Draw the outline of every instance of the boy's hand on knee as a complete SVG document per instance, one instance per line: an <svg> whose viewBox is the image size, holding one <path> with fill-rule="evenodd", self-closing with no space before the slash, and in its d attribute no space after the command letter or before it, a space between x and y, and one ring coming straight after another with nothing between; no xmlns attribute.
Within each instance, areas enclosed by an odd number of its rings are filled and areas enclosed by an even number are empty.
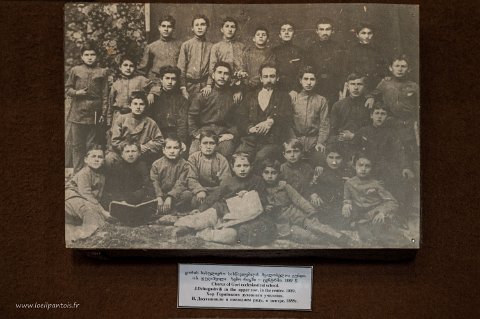
<svg viewBox="0 0 480 319"><path fill-rule="evenodd" d="M374 216L376 217L374 217L372 222L374 223L372 224L382 223L382 225L385 221L385 217L386 217L384 213L383 212L379 212L379 213Z"/></svg>
<svg viewBox="0 0 480 319"><path fill-rule="evenodd" d="M344 204L342 210L342 215L347 218L351 216L352 206L351 204Z"/></svg>
<svg viewBox="0 0 480 319"><path fill-rule="evenodd" d="M163 212L165 213L169 211L170 211L170 210L172 206L172 199L171 197L167 197L165 201L164 200L163 208Z"/></svg>
<svg viewBox="0 0 480 319"><path fill-rule="evenodd" d="M221 136L220 134L219 142L220 144L220 142L232 140L235 137L231 134L222 134Z"/></svg>
<svg viewBox="0 0 480 319"><path fill-rule="evenodd" d="M323 203L323 201L318 194L315 193L310 196L310 200L311 204L317 207L321 206Z"/></svg>
<svg viewBox="0 0 480 319"><path fill-rule="evenodd" d="M164 202L162 198L161 197L157 197L157 212L163 212L163 206Z"/></svg>
<svg viewBox="0 0 480 319"><path fill-rule="evenodd" d="M76 96L85 96L87 94L87 90L89 89L85 88L84 89L76 90L75 93Z"/></svg>
<svg viewBox="0 0 480 319"><path fill-rule="evenodd" d="M205 201L206 196L206 192L202 191L196 194L196 198L198 202L203 203L204 199Z"/></svg>

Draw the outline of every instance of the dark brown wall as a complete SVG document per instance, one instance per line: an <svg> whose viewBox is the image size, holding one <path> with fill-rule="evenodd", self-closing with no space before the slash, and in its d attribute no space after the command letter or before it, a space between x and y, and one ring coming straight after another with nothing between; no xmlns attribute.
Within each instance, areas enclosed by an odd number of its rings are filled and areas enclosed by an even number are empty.
<svg viewBox="0 0 480 319"><path fill-rule="evenodd" d="M61 2L25 3L0 3L0 131L1 140L0 167L2 184L0 195L0 240L2 244L0 264L0 318L193 318L208 317L239 318L243 317L286 318L479 318L479 280L479 174L478 153L480 105L477 98L479 41L477 24L480 7L473 1L422 0L420 29L421 39L422 147L423 245L414 261L396 263L345 262L308 258L273 259L203 258L129 259L107 262L88 259L64 248L63 238L64 154L62 149L64 133L62 25L63 9ZM177 265L178 261L189 262L314 265L313 312L246 311L232 310L180 310L176 309ZM57 303L74 301L81 303L79 310L15 310L15 303Z"/></svg>

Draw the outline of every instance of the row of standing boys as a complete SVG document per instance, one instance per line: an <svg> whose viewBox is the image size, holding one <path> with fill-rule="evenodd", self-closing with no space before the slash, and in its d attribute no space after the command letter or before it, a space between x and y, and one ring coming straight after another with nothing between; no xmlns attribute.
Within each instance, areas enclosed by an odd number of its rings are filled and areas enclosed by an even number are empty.
<svg viewBox="0 0 480 319"><path fill-rule="evenodd" d="M362 241L371 245L394 244L401 238L399 230L406 222L415 193L419 145L418 134L419 89L417 84L407 79L411 67L405 54L396 56L386 63L371 42L374 30L370 24L361 24L356 28L357 43L347 51L333 40L334 24L329 18L321 18L316 25L317 39L306 51L293 44L294 26L291 22L282 23L279 35L282 44L268 48L269 30L262 26L255 30L252 46L247 47L234 39L238 24L233 18L226 18L221 25L223 40L213 45L205 38L210 23L206 16L198 15L192 19L193 38L181 43L172 37L176 21L170 15L159 19L160 39L148 45L138 67L135 59L126 55L120 60L117 80L109 87L106 70L96 66L97 48L87 44L81 51L82 65L71 68L65 91L71 99L71 110L68 117L73 140L73 161L75 174L66 187L66 223L67 241L88 237L105 222L112 219L106 210L113 199L134 204L157 198L159 218L175 224L178 235L192 232L206 240L232 244L239 241L251 245L269 242L278 236L304 242L329 242L346 246L354 239L346 235L353 230L359 233ZM224 199L242 195L251 190L258 192L264 211L262 215L226 222L223 217L229 213ZM98 124L108 126L106 137L98 133Z"/></svg>

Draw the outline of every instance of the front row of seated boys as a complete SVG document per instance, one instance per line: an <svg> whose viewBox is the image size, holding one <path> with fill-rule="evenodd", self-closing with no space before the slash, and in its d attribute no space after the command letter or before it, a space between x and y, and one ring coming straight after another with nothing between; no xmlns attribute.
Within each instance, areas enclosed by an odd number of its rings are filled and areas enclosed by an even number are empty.
<svg viewBox="0 0 480 319"><path fill-rule="evenodd" d="M191 233L205 240L226 244L238 243L238 232L242 224L228 226L222 218L229 212L225 199L237 196L241 197L249 191L256 190L264 209L262 214L255 219L275 226L276 234L251 244L271 242L277 238L312 244L326 243L341 246L353 245L352 239L343 231L357 231L361 240L371 245L390 243L396 244L401 237L397 222L398 201L384 188L384 183L373 177L376 165L370 156L361 154L354 159L354 175L336 145L329 146L326 151L326 164L321 174L314 173L312 169L305 171L301 160L303 149L299 140L292 138L283 144L286 162L281 164L276 160L268 158L263 160L255 171L249 153L238 152L233 155L230 165L225 157L216 151L218 138L213 131L204 131L200 137L200 151L191 154L188 161L181 157L182 144L177 138L165 138L163 150L164 156L153 163L149 173L141 156L141 144L126 141L122 144L120 159L115 165L104 167L104 151L98 146L91 147L84 159L85 166L69 181L66 190L66 241L70 242L90 236L107 221L114 220L105 209L111 199L133 204L143 202L156 197L158 202L157 216L160 220L167 215L173 216L176 236L182 236ZM290 174L284 175L286 166Z"/></svg>

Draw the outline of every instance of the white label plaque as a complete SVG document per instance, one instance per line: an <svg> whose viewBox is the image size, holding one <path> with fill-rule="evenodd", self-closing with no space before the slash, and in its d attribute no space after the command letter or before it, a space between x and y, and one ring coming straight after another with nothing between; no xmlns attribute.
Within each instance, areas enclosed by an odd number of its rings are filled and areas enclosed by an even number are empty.
<svg viewBox="0 0 480 319"><path fill-rule="evenodd" d="M224 265L196 264L179 264L178 308L238 308L292 310L311 310L312 286L312 267L258 266Z"/></svg>

